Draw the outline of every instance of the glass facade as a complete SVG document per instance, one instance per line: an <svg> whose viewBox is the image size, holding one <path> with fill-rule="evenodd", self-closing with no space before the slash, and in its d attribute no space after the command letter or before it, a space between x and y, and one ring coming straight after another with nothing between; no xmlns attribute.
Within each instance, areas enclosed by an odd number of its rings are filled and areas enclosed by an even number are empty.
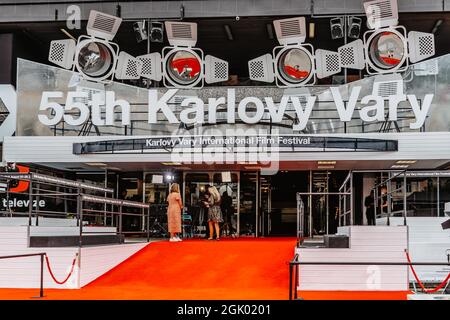
<svg viewBox="0 0 450 320"><path fill-rule="evenodd" d="M226 108L217 108L217 124L198 124L190 125L170 124L162 114L158 114L158 123L152 124L147 123L148 90L116 82L108 85L94 84L81 81L73 85L74 72L26 60L18 59L17 67L18 121L17 135L24 136L95 135L122 135L127 136L150 135L168 135L187 132L191 134L207 134L215 129L228 129ZM308 124L301 133L322 134L335 133L401 132L418 131L436 132L441 131L450 132L450 116L447 111L448 89L450 78L450 55L445 55L410 66L402 75L400 82L405 94L415 94L421 105L426 94L435 94L424 125L418 129L411 129L410 125L415 119L410 102L401 102L397 108L398 116L397 121L365 122L356 116L362 106L360 99L375 92L377 77L369 77L339 86L339 90L347 109L350 94L355 87L362 87L350 122L341 122L329 86L318 86L308 87L306 93L317 96ZM64 106L67 91L83 91L88 93L87 104L91 103L93 95L99 94L104 101L105 91L114 91L116 100L123 99L131 103L131 124L122 126L120 108L116 108L113 125L95 126L88 122L81 126L71 126L64 122L51 126L46 126L37 121L43 91L63 91L63 99L51 99ZM278 130L280 134L300 133L292 131L292 127L298 120L293 105L289 102L281 123L273 124L267 116L259 124L249 125L238 121L233 125L234 129L253 129ZM206 111L209 97L226 97L228 87L206 87L199 90L179 90L168 103L177 118L183 108L179 104L187 97L198 97L204 101ZM262 98L273 97L275 103L279 103L284 94L305 96L305 89L285 89L264 86L262 87L235 87L237 102L240 98L251 96ZM161 95L168 90L163 88L154 88ZM388 106L386 102L385 115L388 120ZM102 114L104 117L104 106L101 105Z"/></svg>

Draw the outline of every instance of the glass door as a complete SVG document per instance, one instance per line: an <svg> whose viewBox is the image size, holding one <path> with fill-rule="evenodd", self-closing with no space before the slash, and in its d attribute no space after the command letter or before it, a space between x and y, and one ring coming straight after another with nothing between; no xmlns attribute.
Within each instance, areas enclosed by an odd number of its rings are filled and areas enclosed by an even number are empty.
<svg viewBox="0 0 450 320"><path fill-rule="evenodd" d="M270 231L270 224L271 202L271 182L269 176L260 176L260 207L261 209L259 215L258 231L258 235L263 236L269 235Z"/></svg>
<svg viewBox="0 0 450 320"><path fill-rule="evenodd" d="M206 191L206 186L211 183L211 178L209 173L200 173L191 172L187 173L184 173L183 194L183 201L184 205L187 209L187 213L191 215L192 219L193 231L195 237L206 237L207 235L208 218L207 213L207 208L203 204L203 200L205 199Z"/></svg>
<svg viewBox="0 0 450 320"><path fill-rule="evenodd" d="M239 172L205 172L201 173L195 172L185 172L183 182L183 200L189 214L192 216L194 229L194 236L201 237L207 237L208 221L207 209L202 203L205 197L207 185L214 185L218 190L223 198L225 194L225 201L222 199L221 207L224 220L220 228L225 232L223 235L239 235L239 197L240 193Z"/></svg>
<svg viewBox="0 0 450 320"><path fill-rule="evenodd" d="M167 200L171 183L179 181L177 175L172 173L168 174L163 174L160 172L143 172L143 181L144 181L142 194L143 196L144 202L150 204L150 216L149 223L150 235L153 237L164 237L167 233ZM144 215L141 219L145 220Z"/></svg>
<svg viewBox="0 0 450 320"><path fill-rule="evenodd" d="M263 209L267 206L270 209L267 221L268 228L266 229L269 231L268 235L273 236L296 236L297 220L297 192L309 192L309 171L281 171L270 177L270 183L266 184L262 182L262 186L268 185L270 189L265 192L266 196L270 196L270 204L264 206L264 200L262 200ZM305 205L305 213L308 212L306 209L308 202L308 196L303 196L303 201ZM305 218L307 218L307 214L305 214Z"/></svg>
<svg viewBox="0 0 450 320"><path fill-rule="evenodd" d="M239 235L252 236L256 236L257 219L257 210L259 206L258 201L259 188L258 187L258 174L255 172L242 172L240 182L240 204L238 225L239 227Z"/></svg>
<svg viewBox="0 0 450 320"><path fill-rule="evenodd" d="M239 173L222 172L224 173L213 173L213 184L218 190L221 196L221 206L222 214L224 221L221 227L222 229L222 234L226 236L234 236L238 235L239 206Z"/></svg>

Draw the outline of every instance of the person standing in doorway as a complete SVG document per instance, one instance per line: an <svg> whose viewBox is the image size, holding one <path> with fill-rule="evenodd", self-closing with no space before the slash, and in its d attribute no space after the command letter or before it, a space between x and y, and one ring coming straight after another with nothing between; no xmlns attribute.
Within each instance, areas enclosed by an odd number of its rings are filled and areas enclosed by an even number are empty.
<svg viewBox="0 0 450 320"><path fill-rule="evenodd" d="M375 225L375 219L374 200L374 193L372 189L370 193L367 197L366 196L364 203L366 210L366 216L368 225Z"/></svg>
<svg viewBox="0 0 450 320"><path fill-rule="evenodd" d="M207 186L208 196L207 200L208 214L209 236L208 240L213 240L214 230L216 231L216 240L220 240L220 230L219 223L223 221L220 205L221 196L216 187L212 186Z"/></svg>
<svg viewBox="0 0 450 320"><path fill-rule="evenodd" d="M233 208L232 199L227 190L225 190L222 195L220 207L221 207L224 223L222 227L222 231L225 235L227 232L230 236L233 232L232 222Z"/></svg>
<svg viewBox="0 0 450 320"><path fill-rule="evenodd" d="M168 205L167 213L168 219L168 229L170 236L169 242L177 242L182 241L179 236L179 233L181 233L181 214L183 206L180 193L179 184L177 183L173 183L170 188L170 192L167 199Z"/></svg>

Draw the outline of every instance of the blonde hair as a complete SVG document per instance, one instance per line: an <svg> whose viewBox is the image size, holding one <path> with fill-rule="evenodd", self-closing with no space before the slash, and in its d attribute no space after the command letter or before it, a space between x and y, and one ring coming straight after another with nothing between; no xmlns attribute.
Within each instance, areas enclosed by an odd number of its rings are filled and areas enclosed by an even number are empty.
<svg viewBox="0 0 450 320"><path fill-rule="evenodd" d="M179 184L177 183L173 183L170 188L170 193L175 192L180 193L180 191Z"/></svg>
<svg viewBox="0 0 450 320"><path fill-rule="evenodd" d="M210 186L208 189L209 193L213 196L214 202L220 202L221 198L220 194L215 186Z"/></svg>

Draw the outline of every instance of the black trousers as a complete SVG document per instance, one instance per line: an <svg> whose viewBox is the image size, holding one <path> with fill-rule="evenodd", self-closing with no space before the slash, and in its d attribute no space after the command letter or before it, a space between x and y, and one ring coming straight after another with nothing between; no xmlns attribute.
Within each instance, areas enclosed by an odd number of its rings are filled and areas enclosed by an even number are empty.
<svg viewBox="0 0 450 320"><path fill-rule="evenodd" d="M373 209L366 209L366 216L368 225L373 225L377 224L375 222L375 213Z"/></svg>

